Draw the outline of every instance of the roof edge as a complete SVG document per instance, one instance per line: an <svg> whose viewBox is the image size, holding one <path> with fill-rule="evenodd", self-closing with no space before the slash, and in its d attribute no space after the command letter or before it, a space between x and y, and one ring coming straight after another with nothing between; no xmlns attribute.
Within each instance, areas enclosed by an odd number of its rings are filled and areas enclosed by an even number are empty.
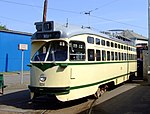
<svg viewBox="0 0 150 114"><path fill-rule="evenodd" d="M0 30L0 32L11 33L15 34L19 34L23 35L32 36L32 33L23 32L10 30Z"/></svg>

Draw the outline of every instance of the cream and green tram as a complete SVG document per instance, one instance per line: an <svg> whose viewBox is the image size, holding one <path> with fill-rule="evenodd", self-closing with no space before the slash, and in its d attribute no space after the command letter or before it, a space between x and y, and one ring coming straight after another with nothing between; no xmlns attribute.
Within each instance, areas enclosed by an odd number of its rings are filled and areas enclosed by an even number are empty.
<svg viewBox="0 0 150 114"><path fill-rule="evenodd" d="M133 42L127 38L111 37L107 35L99 33L94 32L91 30L86 28L73 26L67 26L55 24L52 20L47 22L41 22L35 23L37 31L35 33L32 38L32 45L30 67L30 83L29 87L31 95L33 98L43 95L55 95L58 100L63 101L67 101L76 99L84 97L95 94L98 97L100 91L100 87L108 83L113 82L115 85L123 82L129 79L130 74L136 74L137 67L136 56L136 50Z"/></svg>

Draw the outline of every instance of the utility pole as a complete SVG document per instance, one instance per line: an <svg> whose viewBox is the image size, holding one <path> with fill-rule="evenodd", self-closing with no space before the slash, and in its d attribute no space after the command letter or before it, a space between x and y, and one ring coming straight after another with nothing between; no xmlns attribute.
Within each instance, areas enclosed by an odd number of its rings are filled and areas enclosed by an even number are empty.
<svg viewBox="0 0 150 114"><path fill-rule="evenodd" d="M45 0L44 3L44 4L43 17L43 22L46 22L47 12L47 10L48 0Z"/></svg>
<svg viewBox="0 0 150 114"><path fill-rule="evenodd" d="M148 0L148 81L150 84L150 0Z"/></svg>

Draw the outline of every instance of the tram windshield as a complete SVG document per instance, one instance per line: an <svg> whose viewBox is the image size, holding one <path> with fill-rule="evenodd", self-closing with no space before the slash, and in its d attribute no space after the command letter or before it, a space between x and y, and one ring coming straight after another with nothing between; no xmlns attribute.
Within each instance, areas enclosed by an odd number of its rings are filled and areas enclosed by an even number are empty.
<svg viewBox="0 0 150 114"><path fill-rule="evenodd" d="M53 41L49 42L45 44L36 52L31 60L34 61L65 61L67 60L67 56L68 46L67 42L63 41Z"/></svg>

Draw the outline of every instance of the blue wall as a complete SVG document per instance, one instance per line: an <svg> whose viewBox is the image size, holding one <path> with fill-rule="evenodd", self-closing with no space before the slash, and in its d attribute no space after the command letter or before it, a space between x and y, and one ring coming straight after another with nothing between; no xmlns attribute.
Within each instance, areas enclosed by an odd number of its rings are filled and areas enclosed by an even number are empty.
<svg viewBox="0 0 150 114"><path fill-rule="evenodd" d="M24 51L24 69L25 71L29 70L29 67L26 65L30 63L30 57L31 41L31 35L27 34L21 34L13 32L8 32L0 31L0 72L6 72L21 71L21 59L22 51L20 50L18 50L18 44L28 44L28 50L26 51Z"/></svg>

